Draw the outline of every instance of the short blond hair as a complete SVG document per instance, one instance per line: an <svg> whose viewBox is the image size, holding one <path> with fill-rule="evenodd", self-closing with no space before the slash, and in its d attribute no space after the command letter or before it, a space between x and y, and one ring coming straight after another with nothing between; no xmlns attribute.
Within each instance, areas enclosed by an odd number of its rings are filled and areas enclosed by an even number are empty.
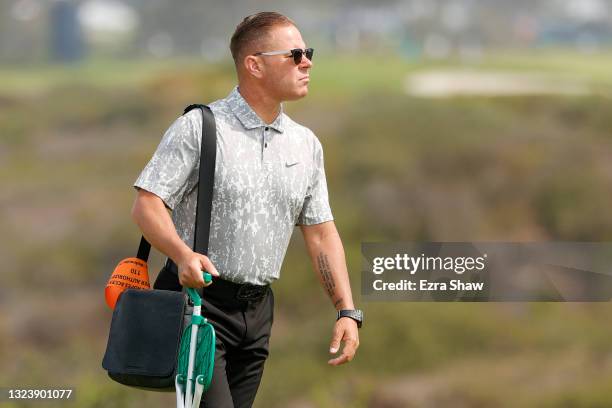
<svg viewBox="0 0 612 408"><path fill-rule="evenodd" d="M236 28L231 38L230 45L230 50L236 66L243 60L247 51L255 45L264 43L265 39L271 28L276 26L291 25L296 26L295 22L288 17L276 12L260 12L246 17Z"/></svg>

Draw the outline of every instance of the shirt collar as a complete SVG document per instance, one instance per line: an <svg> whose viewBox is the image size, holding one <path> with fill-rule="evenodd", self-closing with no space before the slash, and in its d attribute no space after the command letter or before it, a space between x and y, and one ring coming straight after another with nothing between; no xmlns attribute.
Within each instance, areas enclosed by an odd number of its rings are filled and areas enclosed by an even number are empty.
<svg viewBox="0 0 612 408"><path fill-rule="evenodd" d="M280 111L273 123L269 124L265 124L261 118L257 115L238 91L238 85L230 93L226 99L226 100L233 112L246 129L252 129L260 127L269 127L281 133L284 131L284 112L282 102L280 106Z"/></svg>

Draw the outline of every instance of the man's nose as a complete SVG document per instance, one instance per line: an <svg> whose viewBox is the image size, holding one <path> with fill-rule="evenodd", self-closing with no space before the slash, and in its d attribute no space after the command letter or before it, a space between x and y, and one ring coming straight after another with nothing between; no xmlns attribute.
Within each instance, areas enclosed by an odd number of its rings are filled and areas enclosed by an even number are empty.
<svg viewBox="0 0 612 408"><path fill-rule="evenodd" d="M307 55L303 55L300 64L300 68L312 68L313 64L314 63L305 56Z"/></svg>

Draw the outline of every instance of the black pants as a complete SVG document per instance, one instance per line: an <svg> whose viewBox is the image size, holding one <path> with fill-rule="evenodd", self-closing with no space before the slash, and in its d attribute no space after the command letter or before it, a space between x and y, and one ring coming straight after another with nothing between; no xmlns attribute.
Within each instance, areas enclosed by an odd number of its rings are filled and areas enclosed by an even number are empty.
<svg viewBox="0 0 612 408"><path fill-rule="evenodd" d="M252 406L259 386L268 354L270 334L273 321L274 297L271 287L266 287L261 298L256 300L243 300L235 298L239 285L216 278L212 285L203 289L202 313L214 327L216 332L216 350L213 376L211 386L203 396L200 407L211 408L244 408Z"/></svg>

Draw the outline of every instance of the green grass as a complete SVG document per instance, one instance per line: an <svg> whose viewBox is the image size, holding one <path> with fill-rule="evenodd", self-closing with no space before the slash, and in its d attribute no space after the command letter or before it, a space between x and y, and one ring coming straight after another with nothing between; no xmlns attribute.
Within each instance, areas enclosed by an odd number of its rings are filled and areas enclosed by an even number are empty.
<svg viewBox="0 0 612 408"><path fill-rule="evenodd" d="M470 61L454 59L438 60L409 60L390 55L369 55L362 53L347 55L318 55L313 68L311 85L313 93L331 97L337 92L351 95L373 91L385 93L397 91L399 85L407 73L433 69L446 69L467 68L471 69L538 72L553 74L589 81L599 84L611 85L612 53L579 54L565 50L547 50L527 52L501 52L486 54L482 59ZM165 60L146 59L142 60L116 60L95 59L70 66L58 65L0 66L0 94L41 92L53 87L78 84L96 87L139 87L161 75L178 72L193 74L215 71L219 75L234 79L233 66L230 60L210 65L199 59L182 57Z"/></svg>
<svg viewBox="0 0 612 408"><path fill-rule="evenodd" d="M95 59L72 65L45 64L20 67L0 66L0 94L38 93L43 92L55 87L82 85L94 87L125 87L136 88L145 84L158 76L179 71L206 70L206 65L202 61L194 58L175 58L171 60L105 60Z"/></svg>

